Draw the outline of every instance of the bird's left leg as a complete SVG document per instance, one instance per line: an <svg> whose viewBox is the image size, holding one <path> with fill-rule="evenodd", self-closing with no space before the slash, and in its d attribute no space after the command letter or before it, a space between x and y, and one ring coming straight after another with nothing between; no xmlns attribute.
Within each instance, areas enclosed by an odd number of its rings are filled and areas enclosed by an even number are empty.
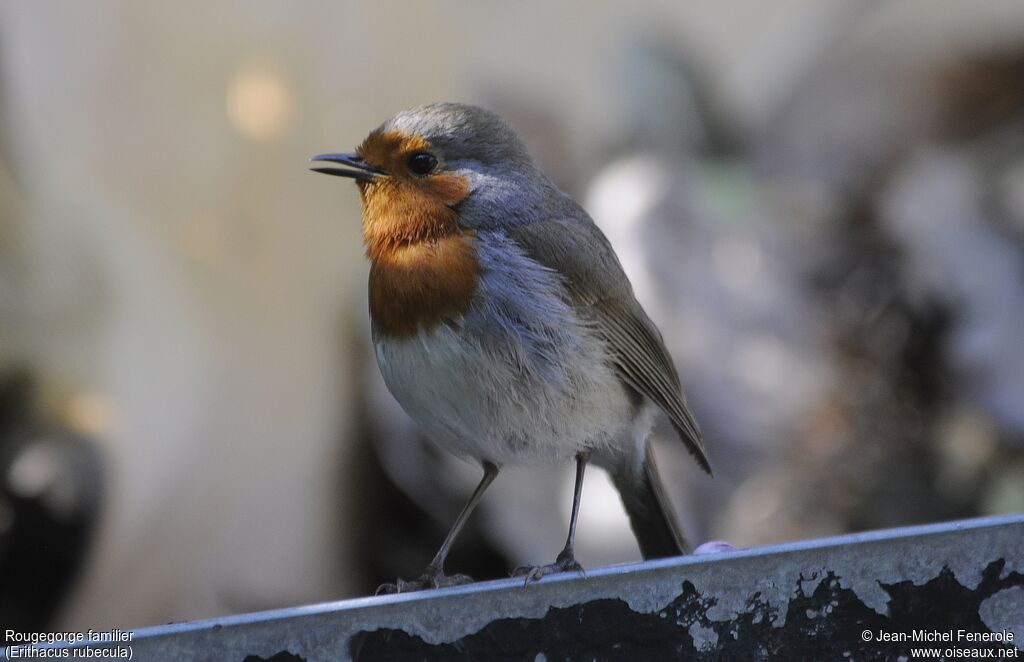
<svg viewBox="0 0 1024 662"><path fill-rule="evenodd" d="M576 473L572 508L569 529L565 545L557 557L555 563L544 566L527 566L518 568L513 572L513 576L524 576L527 581L539 579L545 575L569 571L583 571L582 567L576 560L574 554L574 542L576 527L580 504L585 469L590 457L590 451L581 451L576 457Z"/></svg>
<svg viewBox="0 0 1024 662"><path fill-rule="evenodd" d="M432 588L439 588L473 582L472 578L462 574L446 575L443 569L446 558L455 540L466 522L487 489L499 472L499 466L485 460L483 464L484 475L460 513L441 546L422 576L416 580L408 581L400 579L394 584L384 584L377 588L376 594L389 594L407 592Z"/></svg>

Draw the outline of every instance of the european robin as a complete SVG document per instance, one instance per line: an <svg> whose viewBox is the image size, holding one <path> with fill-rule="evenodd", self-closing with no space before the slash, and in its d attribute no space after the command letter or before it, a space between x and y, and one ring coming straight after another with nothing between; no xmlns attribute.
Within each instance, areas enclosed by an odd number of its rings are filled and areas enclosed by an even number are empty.
<svg viewBox="0 0 1024 662"><path fill-rule="evenodd" d="M321 154L312 160L335 164L314 171L355 179L361 195L363 236L369 261L369 303L374 351L386 385L405 411L440 447L482 466L484 475L421 578L382 587L386 592L443 586L472 581L465 575L444 575L444 561L461 528L503 465L543 464L576 458L576 477L568 537L554 564L523 570L528 578L580 568L574 556L574 537L585 468L590 461L608 471L619 491L644 558L675 556L689 551L656 472L647 439L657 410L663 411L700 467L711 473L701 433L687 405L676 370L657 328L640 306L608 240L584 210L540 171L516 133L501 117L477 106L440 102L403 111L371 132L352 154Z"/></svg>

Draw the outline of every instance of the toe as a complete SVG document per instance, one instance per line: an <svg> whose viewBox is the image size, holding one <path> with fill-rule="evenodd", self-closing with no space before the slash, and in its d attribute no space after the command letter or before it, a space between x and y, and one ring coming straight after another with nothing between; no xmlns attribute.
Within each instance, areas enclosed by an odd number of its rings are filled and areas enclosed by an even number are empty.
<svg viewBox="0 0 1024 662"><path fill-rule="evenodd" d="M572 557L558 560L555 565L560 571L567 572L579 572L583 571L583 567Z"/></svg>
<svg viewBox="0 0 1024 662"><path fill-rule="evenodd" d="M453 575L441 575L432 577L432 583L434 587L439 588L463 585L473 583L474 579L468 575L460 574L455 574Z"/></svg>
<svg viewBox="0 0 1024 662"><path fill-rule="evenodd" d="M523 566L515 569L512 574L513 577L521 577L525 578L525 582L536 581L546 576L566 572L584 572L582 567L573 557L568 557L564 559L560 558L556 563L542 566Z"/></svg>
<svg viewBox="0 0 1024 662"><path fill-rule="evenodd" d="M426 573L415 580L397 579L395 583L388 583L380 585L374 595L389 595L412 592L464 583L463 579L469 581L473 581L464 575L458 575L451 577L440 574Z"/></svg>
<svg viewBox="0 0 1024 662"><path fill-rule="evenodd" d="M397 583L386 583L379 585L374 593L375 596L384 595L388 595L395 594L399 592L399 587Z"/></svg>

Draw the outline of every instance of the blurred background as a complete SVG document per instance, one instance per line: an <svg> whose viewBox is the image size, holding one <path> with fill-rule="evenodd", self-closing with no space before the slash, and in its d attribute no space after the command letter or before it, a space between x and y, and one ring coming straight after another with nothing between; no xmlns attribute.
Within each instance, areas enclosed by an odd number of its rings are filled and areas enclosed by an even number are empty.
<svg viewBox="0 0 1024 662"><path fill-rule="evenodd" d="M378 583L420 574L479 476L479 470L434 451L417 433L384 389L369 347L358 196L349 182L308 173L309 155L352 149L374 126L403 108L438 99L478 102L508 117L558 184L582 201L611 238L644 306L663 331L707 440L716 478L703 477L670 432L655 430L661 471L693 543L722 538L740 547L1024 509L1024 4L1014 0L876 2L835 0L732 0L710 3L245 2L164 3L0 1L0 622L19 631L139 626L369 594ZM569 465L503 471L450 560L450 570L498 578L519 564L550 563L564 542L574 470ZM636 560L639 555L616 495L599 470L587 475L577 546L584 566Z"/></svg>

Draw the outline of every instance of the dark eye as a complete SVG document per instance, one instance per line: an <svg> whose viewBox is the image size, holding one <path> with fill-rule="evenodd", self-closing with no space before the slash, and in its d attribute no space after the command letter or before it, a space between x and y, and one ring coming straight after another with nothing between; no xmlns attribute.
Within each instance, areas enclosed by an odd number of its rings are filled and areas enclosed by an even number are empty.
<svg viewBox="0 0 1024 662"><path fill-rule="evenodd" d="M409 156L407 163L409 168L414 174L421 175L429 174L437 165L437 158L428 152L417 152Z"/></svg>

